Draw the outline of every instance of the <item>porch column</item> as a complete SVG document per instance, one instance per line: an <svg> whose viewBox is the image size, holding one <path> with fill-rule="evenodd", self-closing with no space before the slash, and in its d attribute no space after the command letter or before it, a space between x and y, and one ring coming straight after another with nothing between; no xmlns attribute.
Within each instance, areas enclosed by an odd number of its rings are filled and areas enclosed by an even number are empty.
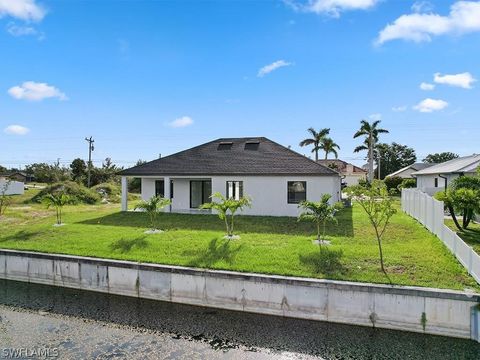
<svg viewBox="0 0 480 360"><path fill-rule="evenodd" d="M128 209L128 183L127 178L126 176L122 176L121 179L121 210L123 211L127 211Z"/></svg>
<svg viewBox="0 0 480 360"><path fill-rule="evenodd" d="M170 177L164 177L164 198L169 199L171 198L171 194ZM165 207L165 212L171 212L171 205L169 205Z"/></svg>

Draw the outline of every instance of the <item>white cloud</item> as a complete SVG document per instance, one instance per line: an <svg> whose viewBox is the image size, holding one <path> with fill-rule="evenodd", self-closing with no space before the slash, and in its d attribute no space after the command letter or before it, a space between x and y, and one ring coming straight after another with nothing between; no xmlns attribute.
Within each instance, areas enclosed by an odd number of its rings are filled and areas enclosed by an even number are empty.
<svg viewBox="0 0 480 360"><path fill-rule="evenodd" d="M190 117L186 116L184 116L174 120L169 123L168 122L168 126L175 128L181 128L186 127L192 125L194 121Z"/></svg>
<svg viewBox="0 0 480 360"><path fill-rule="evenodd" d="M407 106L403 105L401 106L392 107L392 111L397 112L403 112L407 110Z"/></svg>
<svg viewBox="0 0 480 360"><path fill-rule="evenodd" d="M421 13L430 12L434 9L434 5L431 2L427 1L416 1L412 6L411 8L413 12L417 13Z"/></svg>
<svg viewBox="0 0 480 360"><path fill-rule="evenodd" d="M18 25L12 22L10 22L7 26L6 28L8 33L9 33L13 36L17 37L24 36L37 36L38 40L42 40L46 37L45 36L43 32L39 32L38 30L31 26L26 26Z"/></svg>
<svg viewBox="0 0 480 360"><path fill-rule="evenodd" d="M30 130L27 128L23 126L19 125L10 125L5 128L4 131L6 134L15 135L26 135Z"/></svg>
<svg viewBox="0 0 480 360"><path fill-rule="evenodd" d="M354 10L366 10L375 6L380 0L309 0L301 2L294 0L283 0L296 11L309 12L319 14L326 14L326 15L338 18L342 12Z"/></svg>
<svg viewBox="0 0 480 360"><path fill-rule="evenodd" d="M392 23L388 25L380 32L375 44L380 45L386 42L398 39L408 40L416 42L431 41L432 36L436 36L450 34L460 35L466 33L480 31L480 1L457 1L450 7L450 13L446 16L430 13L414 13L400 16Z"/></svg>
<svg viewBox="0 0 480 360"><path fill-rule="evenodd" d="M414 107L414 109L420 111L418 112L426 113L430 113L436 111L442 110L448 106L448 102L447 102L443 100L427 98L422 101Z"/></svg>
<svg viewBox="0 0 480 360"><path fill-rule="evenodd" d="M434 82L440 84L444 84L456 87L460 87L466 89L471 89L473 83L477 81L469 72L456 74L448 75L449 74L443 75L439 73L434 73Z"/></svg>
<svg viewBox="0 0 480 360"><path fill-rule="evenodd" d="M257 76L259 77L263 77L268 74L282 67L290 66L293 64L292 63L284 61L285 60L279 60L272 63L261 68L258 72Z"/></svg>
<svg viewBox="0 0 480 360"><path fill-rule="evenodd" d="M36 0L0 0L0 17L8 16L16 18L27 21L38 21L42 20L46 13L45 9L36 2Z"/></svg>
<svg viewBox="0 0 480 360"><path fill-rule="evenodd" d="M28 81L19 86L15 86L9 89L8 92L11 96L17 99L27 100L32 101L40 101L47 98L57 98L60 100L68 100L67 96L63 93L57 88L49 85L45 83L39 83L31 81Z"/></svg>
<svg viewBox="0 0 480 360"><path fill-rule="evenodd" d="M435 86L434 84L426 83L427 82L422 82L419 87L420 87L421 90L428 91L434 90Z"/></svg>

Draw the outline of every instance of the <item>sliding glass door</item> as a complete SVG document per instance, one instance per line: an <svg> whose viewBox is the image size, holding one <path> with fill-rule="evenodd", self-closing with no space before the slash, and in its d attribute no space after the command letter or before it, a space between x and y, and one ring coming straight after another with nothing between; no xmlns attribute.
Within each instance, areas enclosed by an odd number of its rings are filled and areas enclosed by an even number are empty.
<svg viewBox="0 0 480 360"><path fill-rule="evenodd" d="M198 208L204 203L212 201L210 198L212 194L212 187L211 180L191 180L190 183L190 208Z"/></svg>

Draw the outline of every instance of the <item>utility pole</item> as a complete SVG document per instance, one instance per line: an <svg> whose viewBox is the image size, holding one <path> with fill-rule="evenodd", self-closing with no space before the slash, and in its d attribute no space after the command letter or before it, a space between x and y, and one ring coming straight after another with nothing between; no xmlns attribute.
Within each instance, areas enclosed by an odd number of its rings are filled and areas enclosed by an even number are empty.
<svg viewBox="0 0 480 360"><path fill-rule="evenodd" d="M94 141L91 135L90 138L85 138L85 141L87 141L89 145L89 156L87 168L88 178L87 183L87 185L90 189L91 181L91 172L92 164L91 155L93 150L94 152L94 147L93 145Z"/></svg>

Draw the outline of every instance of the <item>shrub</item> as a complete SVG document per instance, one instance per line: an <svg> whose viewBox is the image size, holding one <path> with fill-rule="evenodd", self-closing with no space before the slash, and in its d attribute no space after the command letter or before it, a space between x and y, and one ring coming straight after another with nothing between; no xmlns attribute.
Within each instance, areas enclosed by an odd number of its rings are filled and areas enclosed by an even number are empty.
<svg viewBox="0 0 480 360"><path fill-rule="evenodd" d="M396 176L392 176L394 177L388 177L384 179L384 182L386 186L389 193L394 194L398 194L399 192L399 188L398 190L399 185L403 182L403 178Z"/></svg>
<svg viewBox="0 0 480 360"><path fill-rule="evenodd" d="M399 192L400 191L405 188L416 188L417 184L416 183L416 179L412 178L407 178L402 181L398 187Z"/></svg>
<svg viewBox="0 0 480 360"><path fill-rule="evenodd" d="M34 202L40 203L45 196L49 194L56 195L60 193L63 193L69 196L71 203L76 204L94 204L100 201L100 197L97 192L84 186L72 181L65 182L61 182L50 185L46 187L33 197L32 200Z"/></svg>

